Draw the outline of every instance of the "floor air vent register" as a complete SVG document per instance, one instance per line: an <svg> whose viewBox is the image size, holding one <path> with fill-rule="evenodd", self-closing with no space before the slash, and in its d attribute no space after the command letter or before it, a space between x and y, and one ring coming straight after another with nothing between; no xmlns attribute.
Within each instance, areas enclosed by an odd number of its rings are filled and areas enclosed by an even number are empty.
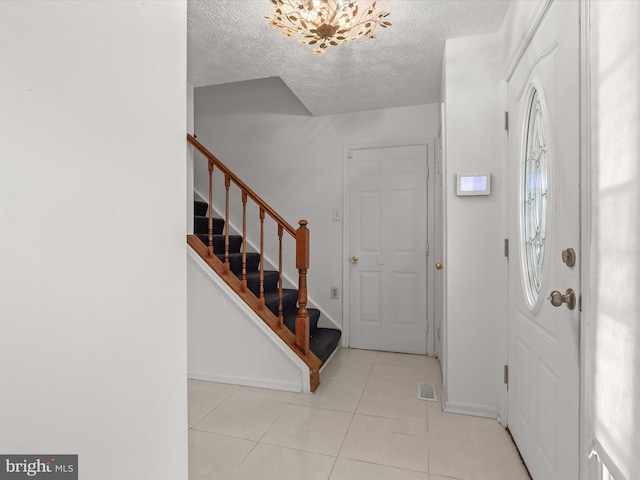
<svg viewBox="0 0 640 480"><path fill-rule="evenodd" d="M418 399L422 400L433 401L437 401L437 393L434 384L428 383L419 383L417 386L418 395Z"/></svg>

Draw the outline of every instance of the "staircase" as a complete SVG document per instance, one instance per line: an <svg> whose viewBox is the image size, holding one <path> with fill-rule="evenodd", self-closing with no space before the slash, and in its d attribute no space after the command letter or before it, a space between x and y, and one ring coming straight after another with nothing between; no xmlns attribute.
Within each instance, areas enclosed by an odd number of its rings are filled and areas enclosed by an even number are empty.
<svg viewBox="0 0 640 480"><path fill-rule="evenodd" d="M311 391L315 390L319 384L319 370L339 345L341 333L338 329L317 327L322 312L315 308L307 308L306 278L308 266L309 231L306 227L306 221L300 221L300 228L295 230L287 224L194 138L188 135L188 141L209 160L209 204L212 200L212 174L215 166L224 172L227 195L225 208L227 220L214 217L207 202L194 201L194 235L188 235L188 243L209 265L309 367ZM243 218L243 235L230 233L228 226L229 206L229 187L233 181L243 191L243 210L246 210L246 202L249 197L260 206L260 223L264 224L265 212L269 214L278 224L280 246L279 265L275 267L263 262L263 236L261 224L260 252L249 251L246 235L246 217ZM298 288L284 288L282 273L282 237L284 230L296 238L296 267L300 273Z"/></svg>

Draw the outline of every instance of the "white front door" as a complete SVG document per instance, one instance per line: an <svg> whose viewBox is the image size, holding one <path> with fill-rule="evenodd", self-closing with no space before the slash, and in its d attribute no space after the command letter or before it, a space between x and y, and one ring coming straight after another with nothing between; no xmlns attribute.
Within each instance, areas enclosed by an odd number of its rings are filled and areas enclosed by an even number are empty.
<svg viewBox="0 0 640 480"><path fill-rule="evenodd" d="M349 343L352 348L358 348L421 354L427 354L427 145L353 150L349 163L349 276Z"/></svg>
<svg viewBox="0 0 640 480"><path fill-rule="evenodd" d="M577 0L563 0L552 3L508 82L509 138L509 353L508 425L534 480L579 479L579 323L580 247L579 76L579 10ZM570 248L575 252L575 265L569 257ZM572 301L570 288L575 290L575 306ZM552 305L552 296L557 306Z"/></svg>

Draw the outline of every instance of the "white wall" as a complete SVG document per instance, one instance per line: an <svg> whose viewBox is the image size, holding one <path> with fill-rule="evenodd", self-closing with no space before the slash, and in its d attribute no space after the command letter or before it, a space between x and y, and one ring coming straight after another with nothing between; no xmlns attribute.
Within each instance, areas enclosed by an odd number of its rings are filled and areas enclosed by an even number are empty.
<svg viewBox="0 0 640 480"><path fill-rule="evenodd" d="M186 338L185 176L186 4L182 1L27 2L1 1L0 6L0 290L0 452L22 454L78 453L82 479L186 479L187 473Z"/></svg>
<svg viewBox="0 0 640 480"><path fill-rule="evenodd" d="M298 219L308 219L311 233L309 284L310 299L338 325L342 325L342 300L330 299L330 286L339 286L342 292L342 270L347 264L346 253L342 253L343 223L332 219L332 209L342 209L343 195L343 163L345 146L373 146L433 142L438 130L438 104L329 116L311 117L299 101L278 78L201 88L195 90L196 131L198 139L296 228ZM196 190L207 196L206 162L196 161ZM290 267L287 272L297 280L297 275ZM218 200L223 198L223 189L218 189ZM277 253L266 251L276 261ZM255 208L250 205L250 214L255 215ZM289 264L294 266L295 257L291 257ZM250 236L257 242L257 233ZM236 203L239 194L235 192Z"/></svg>
<svg viewBox="0 0 640 480"><path fill-rule="evenodd" d="M309 391L309 369L271 329L258 317L194 251L190 249L188 264L188 377L195 379L290 391Z"/></svg>
<svg viewBox="0 0 640 480"><path fill-rule="evenodd" d="M506 261L503 254L503 244L506 228L506 175L503 162L503 105L500 86L500 47L498 34L486 35L447 40L445 50L444 118L445 142L445 166L444 177L446 236L444 265L446 296L445 303L446 321L444 378L447 410L497 417L501 411L502 376L505 354L502 342L505 324ZM456 173L491 172L491 195L480 197L457 197L455 187Z"/></svg>
<svg viewBox="0 0 640 480"><path fill-rule="evenodd" d="M638 89L640 74L640 3L633 1L602 2L591 1L589 21L591 28L589 55L590 67L588 71L591 91L587 101L591 111L591 217L590 292L585 296L590 322L587 327L589 337L587 390L591 440L599 442L596 449L616 478L636 479L640 471L640 310L640 187L640 93Z"/></svg>
<svg viewBox="0 0 640 480"><path fill-rule="evenodd" d="M193 149L190 144L186 144L187 152L187 163L186 167L187 173L187 183L186 187L187 191L186 205L187 225L187 234L193 234L194 230L194 192L193 188L194 184L194 158L195 154ZM193 134L195 126L194 109L194 87L187 83L187 132Z"/></svg>

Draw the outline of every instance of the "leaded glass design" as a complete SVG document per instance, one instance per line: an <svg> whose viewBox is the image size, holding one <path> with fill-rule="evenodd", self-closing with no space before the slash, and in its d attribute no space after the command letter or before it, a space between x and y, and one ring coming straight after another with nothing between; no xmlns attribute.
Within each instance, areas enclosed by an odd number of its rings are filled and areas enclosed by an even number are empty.
<svg viewBox="0 0 640 480"><path fill-rule="evenodd" d="M526 129L526 146L524 176L524 197L523 208L525 268L526 272L528 296L532 306L536 304L540 292L543 276L543 268L545 251L548 196L547 183L547 150L543 110L538 92L534 91L531 101Z"/></svg>

